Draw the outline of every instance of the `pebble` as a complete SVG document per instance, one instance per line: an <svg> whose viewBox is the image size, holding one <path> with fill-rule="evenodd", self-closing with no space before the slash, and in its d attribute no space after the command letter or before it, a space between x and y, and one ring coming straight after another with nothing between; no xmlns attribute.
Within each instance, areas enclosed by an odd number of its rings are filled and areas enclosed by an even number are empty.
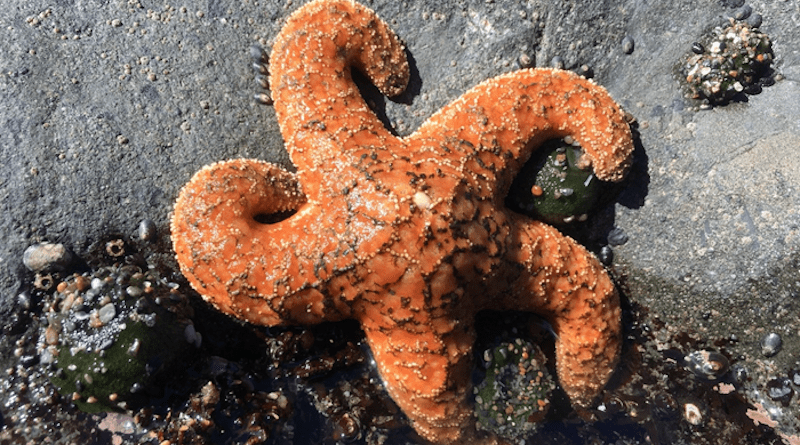
<svg viewBox="0 0 800 445"><path fill-rule="evenodd" d="M34 272L40 272L52 270L64 270L73 260L73 255L63 244L45 243L40 243L29 246L23 253L23 264L30 270Z"/></svg>
<svg viewBox="0 0 800 445"><path fill-rule="evenodd" d="M42 351L42 352L39 359L40 363L45 364L43 365L48 365L54 362L55 360L55 356L52 351L51 348L47 348Z"/></svg>
<svg viewBox="0 0 800 445"><path fill-rule="evenodd" d="M782 346L782 339L779 334L775 333L769 333L762 338L761 343L761 348L762 354L766 357L771 357L777 354L781 350Z"/></svg>
<svg viewBox="0 0 800 445"><path fill-rule="evenodd" d="M30 309L31 305L31 300L30 296L26 293L21 293L17 295L17 304L21 306L22 308L27 310Z"/></svg>
<svg viewBox="0 0 800 445"><path fill-rule="evenodd" d="M754 28L757 28L761 26L762 22L763 19L761 15L756 13L757 14L752 14L746 21L747 24Z"/></svg>
<svg viewBox="0 0 800 445"><path fill-rule="evenodd" d="M143 219L139 224L138 231L138 235L141 240L146 241L152 241L156 239L157 231L155 222L149 219Z"/></svg>
<svg viewBox="0 0 800 445"><path fill-rule="evenodd" d="M684 406L684 418L691 424L697 426L701 424L703 420L703 415L700 409L696 404L692 403L686 403Z"/></svg>
<svg viewBox="0 0 800 445"><path fill-rule="evenodd" d="M622 49L625 54L630 54L634 51L635 43L633 38L629 36L625 36L622 41Z"/></svg>
<svg viewBox="0 0 800 445"><path fill-rule="evenodd" d="M202 337L200 333L195 330L194 326L190 323L185 327L184 331L184 335L187 343L192 344L199 348L202 343Z"/></svg>
<svg viewBox="0 0 800 445"><path fill-rule="evenodd" d="M83 276L79 276L75 278L75 285L78 291L82 292L88 289L90 285L90 281L87 277Z"/></svg>
<svg viewBox="0 0 800 445"><path fill-rule="evenodd" d="M29 368L39 363L39 354L34 355L30 354L25 354L19 357L19 363L23 368Z"/></svg>
<svg viewBox="0 0 800 445"><path fill-rule="evenodd" d="M699 378L710 381L717 380L728 372L729 368L729 362L727 358L718 352L713 351L699 350L691 353L685 357L686 366Z"/></svg>
<svg viewBox="0 0 800 445"><path fill-rule="evenodd" d="M90 283L91 289L97 291L102 290L105 285L105 281L98 277L93 277Z"/></svg>
<svg viewBox="0 0 800 445"><path fill-rule="evenodd" d="M800 370L794 369L789 372L789 378L796 386L800 386Z"/></svg>
<svg viewBox="0 0 800 445"><path fill-rule="evenodd" d="M623 229L616 227L611 230L607 236L607 241L610 246L617 246L624 245L629 240L628 236Z"/></svg>
<svg viewBox="0 0 800 445"><path fill-rule="evenodd" d="M107 303L99 309L98 314L99 319L101 323L106 324L112 320L116 314L116 310L115 306L111 303Z"/></svg>
<svg viewBox="0 0 800 445"><path fill-rule="evenodd" d="M133 357L137 357L141 347L141 341L137 338L136 338L126 351L127 354Z"/></svg>
<svg viewBox="0 0 800 445"><path fill-rule="evenodd" d="M752 10L752 8L748 5L744 5L734 12L733 18L736 20L744 20L751 16Z"/></svg>
<svg viewBox="0 0 800 445"><path fill-rule="evenodd" d="M788 406L789 402L790 402L794 392L791 386L791 383L789 379L784 377L780 377L770 380L767 384L767 392L769 397L777 402L781 402L784 406Z"/></svg>
<svg viewBox="0 0 800 445"><path fill-rule="evenodd" d="M610 266L613 262L614 254L613 250L610 246L606 245L600 249L599 256L600 261L606 266Z"/></svg>

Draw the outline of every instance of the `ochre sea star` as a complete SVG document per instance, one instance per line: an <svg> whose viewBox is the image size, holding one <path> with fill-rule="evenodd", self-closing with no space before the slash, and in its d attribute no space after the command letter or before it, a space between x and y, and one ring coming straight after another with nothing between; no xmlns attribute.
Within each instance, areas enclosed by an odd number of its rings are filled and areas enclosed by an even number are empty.
<svg viewBox="0 0 800 445"><path fill-rule="evenodd" d="M297 174L258 160L234 160L206 166L184 187L175 205L171 231L180 268L195 289L220 311L259 325L308 324L352 318L360 321L388 392L423 437L434 443L474 443L478 436L469 400L475 313L484 309L532 311L548 319L557 334L556 353L559 382L575 406L588 407L604 386L618 361L621 341L619 299L612 281L592 254L554 228L508 210L503 201L516 172L544 140L571 135L579 142L598 179L620 181L630 164L633 141L622 111L603 88L570 72L548 69L521 70L485 81L431 117L412 135L402 139L390 133L365 103L351 77L352 67L362 71L386 95L402 93L410 75L403 45L373 11L348 0L316 0L293 13L277 38L271 55L270 78L278 121ZM294 212L280 222L262 223L259 215Z"/></svg>

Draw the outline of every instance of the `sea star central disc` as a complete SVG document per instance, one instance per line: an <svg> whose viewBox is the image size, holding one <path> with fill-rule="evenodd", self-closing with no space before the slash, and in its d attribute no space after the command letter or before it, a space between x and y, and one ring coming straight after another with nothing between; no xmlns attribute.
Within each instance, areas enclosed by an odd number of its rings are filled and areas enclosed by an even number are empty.
<svg viewBox="0 0 800 445"><path fill-rule="evenodd" d="M401 93L409 80L409 69L402 43L372 11L349 0L317 0L295 11L278 36L271 57L270 78L278 121L297 174L258 160L234 160L210 165L198 172L179 194L172 221L173 243L181 269L195 289L220 311L260 325L307 324L351 318L360 322L388 391L422 436L434 443L473 442L479 438L469 401L475 314L484 309L531 311L546 317L557 334L556 353L559 382L576 406L588 406L604 387L618 360L621 342L619 298L612 282L593 255L554 228L506 209L504 199L512 180L533 151L545 140L570 135L580 143L598 179L620 181L629 166L633 140L622 112L602 87L568 72L549 69L522 70L484 81L435 114L410 136L402 139L391 134L364 102L350 75L352 67L361 71L387 96ZM272 224L259 223L257 215L293 211L290 217Z"/></svg>

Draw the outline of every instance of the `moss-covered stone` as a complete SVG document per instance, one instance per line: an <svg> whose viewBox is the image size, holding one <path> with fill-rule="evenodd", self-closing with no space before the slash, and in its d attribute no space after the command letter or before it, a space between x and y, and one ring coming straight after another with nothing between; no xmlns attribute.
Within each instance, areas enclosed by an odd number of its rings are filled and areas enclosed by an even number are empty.
<svg viewBox="0 0 800 445"><path fill-rule="evenodd" d="M117 268L108 268L97 272L91 277L74 277L66 281L57 295L61 309L50 316L48 331L44 334L54 369L50 379L62 395L74 402L79 409L86 412L116 411L134 408L148 397L163 392L163 384L170 371L186 365L201 341L186 315L191 313L185 298L163 280L138 272L133 273ZM92 287L81 289L74 282L92 279Z"/></svg>
<svg viewBox="0 0 800 445"><path fill-rule="evenodd" d="M479 428L507 438L517 440L525 438L537 430L539 422L543 420L550 406L550 395L556 385L546 365L546 360L540 349L530 342L520 339L509 341L503 341L484 352L483 358L486 369L484 378L475 388L475 411Z"/></svg>
<svg viewBox="0 0 800 445"><path fill-rule="evenodd" d="M112 345L101 353L95 352L77 351L73 354L66 345L60 348L56 364L61 371L51 379L63 395L79 394L80 398L72 400L83 412L94 412L120 410L120 403L124 402L129 404L149 390L165 368L174 366L176 359L184 355L188 346L181 329L174 325L174 316L164 314L165 318L173 320L163 320L151 328L140 322L126 323L126 328L119 332Z"/></svg>
<svg viewBox="0 0 800 445"><path fill-rule="evenodd" d="M517 211L553 225L562 225L585 220L598 202L600 197L607 189L608 185L595 177L588 162L582 158L583 152L580 146L559 139L545 142L524 166L511 185L506 205Z"/></svg>

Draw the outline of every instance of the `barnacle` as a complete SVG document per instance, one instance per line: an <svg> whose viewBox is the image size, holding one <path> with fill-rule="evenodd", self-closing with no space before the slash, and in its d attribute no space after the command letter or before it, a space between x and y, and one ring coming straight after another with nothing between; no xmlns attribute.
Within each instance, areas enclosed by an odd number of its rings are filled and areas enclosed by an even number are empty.
<svg viewBox="0 0 800 445"><path fill-rule="evenodd" d="M769 36L745 22L736 22L732 20L728 26L715 28L704 44L694 43L693 52L683 65L681 71L692 99L707 100L710 105L723 105L735 98L738 94L759 92L761 85L770 83L771 66L773 59L772 45Z"/></svg>

